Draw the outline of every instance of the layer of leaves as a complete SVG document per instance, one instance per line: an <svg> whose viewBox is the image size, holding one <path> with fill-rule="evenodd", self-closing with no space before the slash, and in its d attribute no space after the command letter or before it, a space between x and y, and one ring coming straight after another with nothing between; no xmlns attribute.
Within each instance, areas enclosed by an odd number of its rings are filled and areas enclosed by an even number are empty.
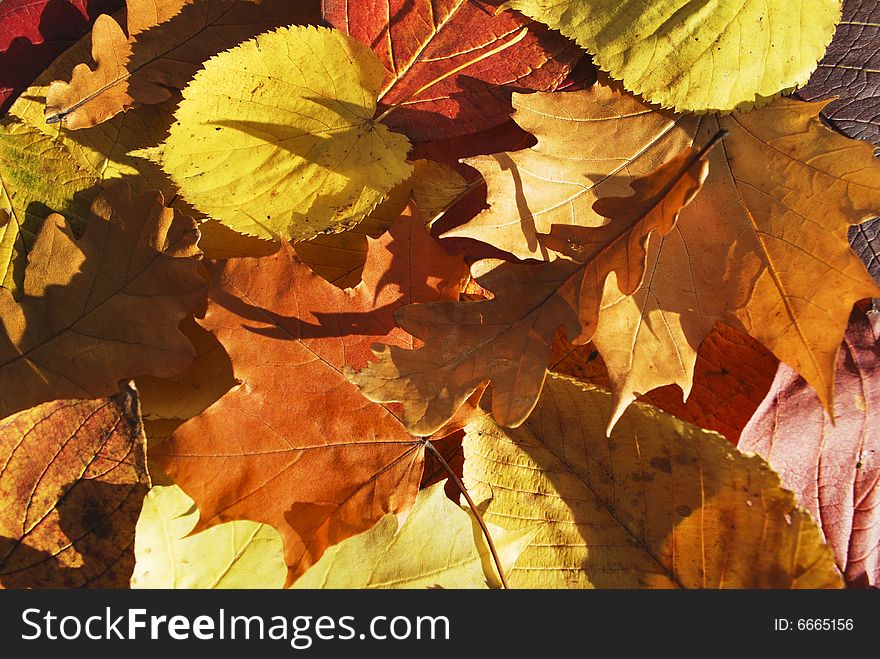
<svg viewBox="0 0 880 659"><path fill-rule="evenodd" d="M608 367L619 411L637 395L666 384L678 384L687 395L691 388L696 349L719 320L756 338L779 358L798 370L830 406L836 353L853 303L880 292L846 242L848 228L872 216L880 206L880 167L868 144L847 139L824 127L817 116L822 105L779 99L763 109L729 115L683 116L661 111L610 87L598 85L585 92L515 96L516 120L539 138L534 148L469 161L481 170L488 181L490 208L465 226L445 234L481 239L523 258L551 256L536 239L556 224L594 226L604 221L592 208L596 200L617 192L632 177L642 175L683 147L704 143L721 128L729 133L709 155L710 173L702 193L683 211L673 232L648 246L648 276L634 294L625 296L613 280L607 282L594 342Z"/></svg>
<svg viewBox="0 0 880 659"><path fill-rule="evenodd" d="M134 390L127 388L111 397L95 400L58 400L12 415L0 422L0 500L0 588L126 588L133 569L135 525L150 483L146 468L145 441Z"/></svg>
<svg viewBox="0 0 880 659"><path fill-rule="evenodd" d="M832 38L835 26L841 15L840 0L815 0L795 6L787 0L738 0L734 2L696 2L689 0L510 0L507 5L568 35L593 54L596 66L622 81L626 88L652 102L681 111L726 111L760 102L787 89L805 84Z"/></svg>
<svg viewBox="0 0 880 659"><path fill-rule="evenodd" d="M428 236L423 223L408 212L379 240L368 239L368 254L362 282L352 289L340 290L303 265L288 246L270 257L234 259L212 267L208 311L200 324L215 334L229 355L239 384L202 414L185 423L150 456L196 501L201 512L199 530L230 520L249 519L273 525L282 533L291 580L304 572L330 546L369 528L386 514L406 512L414 501L422 469L423 446L405 430L394 409L367 402L341 372L345 366L360 367L369 359L369 345L378 339L412 347L412 340L393 324L393 311L410 302L458 297L466 271L460 258L449 256Z"/></svg>
<svg viewBox="0 0 880 659"><path fill-rule="evenodd" d="M177 325L199 308L204 299L205 285L198 273L200 254L195 244L199 236L191 219L165 207L158 192L134 197L124 183L106 190L94 203L82 236L78 238L65 218L55 214L45 221L30 254L20 304L8 289L0 289L0 412L4 416L52 399L103 396L117 389L118 380L144 374L171 376L189 366L194 350Z"/></svg>
<svg viewBox="0 0 880 659"><path fill-rule="evenodd" d="M680 421L639 402L629 408L609 438L601 431L614 403L607 392L551 374L537 408L522 428L504 429L487 417L466 427L464 483L476 498L491 497L485 518L514 530L545 522L533 544L526 549L509 578L513 587L792 588L839 588L843 582L817 526L761 458L742 455L723 438Z"/></svg>
<svg viewBox="0 0 880 659"><path fill-rule="evenodd" d="M487 544L473 516L449 500L444 491L445 482L440 482L420 492L406 519L398 529L398 516L388 514L368 531L348 539L326 551L323 557L294 583L294 588L347 588L351 589L436 588L473 588L500 587L500 581ZM519 556L539 531L537 526L510 533L493 524L490 531L505 573L513 568Z"/></svg>
<svg viewBox="0 0 880 659"><path fill-rule="evenodd" d="M395 108L385 123L417 142L472 133L504 123L510 117L510 91L549 91L559 85L581 57L582 51L565 38L513 12L497 13L500 0L323 0L323 18L329 26L343 31L371 47L383 64L385 72L378 99L380 111Z"/></svg>
<svg viewBox="0 0 880 659"><path fill-rule="evenodd" d="M96 69L83 62L74 69L69 83L58 81L49 88L46 103L46 117L49 122L63 122L66 128L79 129L97 124L133 107L162 102L172 97L177 89L182 89L204 62L222 50L274 28L316 19L317 3L285 0L211 0L196 2L189 0L166 0L157 4L154 0L128 0L127 31L109 16L98 18L92 31L92 54Z"/></svg>
<svg viewBox="0 0 880 659"><path fill-rule="evenodd" d="M407 139L373 120L377 96L384 74L378 59L367 47L340 32L314 27L291 27L263 34L211 59L187 87L168 138L160 151L144 154L158 160L179 186L183 197L201 211L243 234L272 239L278 236L298 242L327 231L338 231L360 222L394 186L408 178L413 168L404 161L410 147Z"/></svg>
<svg viewBox="0 0 880 659"><path fill-rule="evenodd" d="M277 531L270 526L248 521L229 522L189 536L198 521L198 510L191 499L177 486L156 486L147 494L136 528L135 552L136 562L131 580L131 588L209 589L214 588L280 588L285 582L287 570L283 557L282 541Z"/></svg>
<svg viewBox="0 0 880 659"><path fill-rule="evenodd" d="M823 408L814 391L790 368L781 364L772 388L758 411L743 432L739 447L742 451L754 451L763 456L780 475L783 485L795 492L800 502L818 522L849 585L866 587L880 585L880 419L880 315L854 310L837 362L836 381L837 392L833 420Z"/></svg>

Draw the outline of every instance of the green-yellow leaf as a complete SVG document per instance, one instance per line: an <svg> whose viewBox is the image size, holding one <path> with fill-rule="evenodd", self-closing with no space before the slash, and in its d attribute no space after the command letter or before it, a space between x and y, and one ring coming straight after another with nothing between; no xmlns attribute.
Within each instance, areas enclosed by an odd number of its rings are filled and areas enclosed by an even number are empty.
<svg viewBox="0 0 880 659"><path fill-rule="evenodd" d="M499 587L499 581L488 547L473 516L449 500L444 493L445 480L420 492L413 508L400 529L395 515L386 515L373 528L328 549L320 560L295 582L293 588L474 588ZM512 532L490 524L490 532L505 571L512 569L519 556L540 530L534 523Z"/></svg>
<svg viewBox="0 0 880 659"><path fill-rule="evenodd" d="M287 573L280 534L271 526L250 521L235 521L223 523L196 534L188 536L198 521L199 513L193 501L178 486L158 486L151 489L146 497L136 529L135 542L136 563L131 582L131 588L200 588L279 588L283 586Z"/></svg>
<svg viewBox="0 0 880 659"><path fill-rule="evenodd" d="M316 27L291 27L265 33L209 60L186 89L168 138L161 149L140 153L160 162L180 188L182 196L199 210L243 234L266 238L278 236L296 241L306 240L320 233L344 230L362 220L394 186L408 178L413 168L405 161L410 145L406 137L392 132L373 118L385 70L370 48L339 32Z"/></svg>
<svg viewBox="0 0 880 659"><path fill-rule="evenodd" d="M565 34L593 54L596 65L624 83L625 87L653 102L682 111L729 111L739 106L753 104L792 87L804 85L830 42L841 14L841 0L667 0L510 0L507 5Z"/></svg>
<svg viewBox="0 0 880 659"><path fill-rule="evenodd" d="M611 394L561 376L550 375L536 409L522 427L504 430L487 416L466 427L464 475L466 485L474 498L494 496L484 516L511 529L547 522L509 575L511 587L684 588L841 588L843 582L819 528L762 458L741 453L719 434L697 428L644 403L633 403L607 438L604 424L612 409Z"/></svg>

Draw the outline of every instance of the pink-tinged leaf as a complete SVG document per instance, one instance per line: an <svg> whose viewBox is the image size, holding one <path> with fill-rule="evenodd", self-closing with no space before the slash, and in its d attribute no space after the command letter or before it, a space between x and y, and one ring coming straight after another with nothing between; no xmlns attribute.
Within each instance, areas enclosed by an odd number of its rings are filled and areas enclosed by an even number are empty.
<svg viewBox="0 0 880 659"><path fill-rule="evenodd" d="M738 446L741 450L758 452L780 473L784 487L794 491L802 505L812 513L822 529L849 586L880 586L880 424L880 313L853 312L839 355L836 375L835 418L833 423L813 389L789 367L781 363L771 390L743 432Z"/></svg>

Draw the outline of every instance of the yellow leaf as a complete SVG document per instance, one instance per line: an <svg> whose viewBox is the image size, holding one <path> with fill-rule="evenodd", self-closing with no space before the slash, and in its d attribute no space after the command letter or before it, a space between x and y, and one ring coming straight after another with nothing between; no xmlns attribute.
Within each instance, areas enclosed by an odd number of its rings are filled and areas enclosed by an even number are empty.
<svg viewBox="0 0 880 659"><path fill-rule="evenodd" d="M265 33L209 60L186 89L168 138L161 149L140 154L157 159L180 187L182 196L202 212L241 233L257 237L307 240L322 232L343 230L362 220L392 188L410 175L412 168L405 160L410 144L404 136L393 133L373 118L385 70L370 48L341 33L323 28L291 27Z"/></svg>
<svg viewBox="0 0 880 659"><path fill-rule="evenodd" d="M830 42L841 15L841 0L811 0L794 4L788 0L510 0L506 5L565 34L593 54L596 65L624 83L626 88L664 107L674 107L680 111L727 111L752 105L789 88L804 85Z"/></svg>
<svg viewBox="0 0 880 659"><path fill-rule="evenodd" d="M135 566L130 585L135 589L160 588L184 589L239 588L279 588L283 586L287 573L280 534L271 526L250 521L235 521L223 523L193 535L189 535L199 519L199 512L194 503L178 486L154 486L146 496L135 534Z"/></svg>
<svg viewBox="0 0 880 659"><path fill-rule="evenodd" d="M294 583L293 588L473 588L500 587L500 582L487 545L474 517L446 498L443 480L420 492L412 509L398 530L398 518L392 514L384 516L373 528L328 549L319 561ZM505 572L513 568L519 556L539 531L535 524L512 533L492 524L489 529Z"/></svg>
<svg viewBox="0 0 880 659"><path fill-rule="evenodd" d="M561 376L550 375L539 405L525 424L517 429L503 429L487 417L466 427L464 479L473 497L492 496L485 519L517 529L545 522L533 544L527 547L509 578L512 587L689 588L842 588L840 573L818 527L761 457L739 453L726 439L710 431L704 431L640 402L629 407L609 439L602 429L613 404L609 393Z"/></svg>

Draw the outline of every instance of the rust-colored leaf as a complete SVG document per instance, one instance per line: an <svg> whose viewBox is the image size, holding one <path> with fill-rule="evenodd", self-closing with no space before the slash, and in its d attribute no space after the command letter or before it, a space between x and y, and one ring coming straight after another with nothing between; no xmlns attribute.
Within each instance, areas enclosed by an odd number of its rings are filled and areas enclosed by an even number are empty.
<svg viewBox="0 0 880 659"><path fill-rule="evenodd" d="M134 530L150 482L146 467L145 440L135 390L127 388L111 397L94 400L58 400L19 412L0 421L0 501L0 588L127 588L134 566Z"/></svg>

